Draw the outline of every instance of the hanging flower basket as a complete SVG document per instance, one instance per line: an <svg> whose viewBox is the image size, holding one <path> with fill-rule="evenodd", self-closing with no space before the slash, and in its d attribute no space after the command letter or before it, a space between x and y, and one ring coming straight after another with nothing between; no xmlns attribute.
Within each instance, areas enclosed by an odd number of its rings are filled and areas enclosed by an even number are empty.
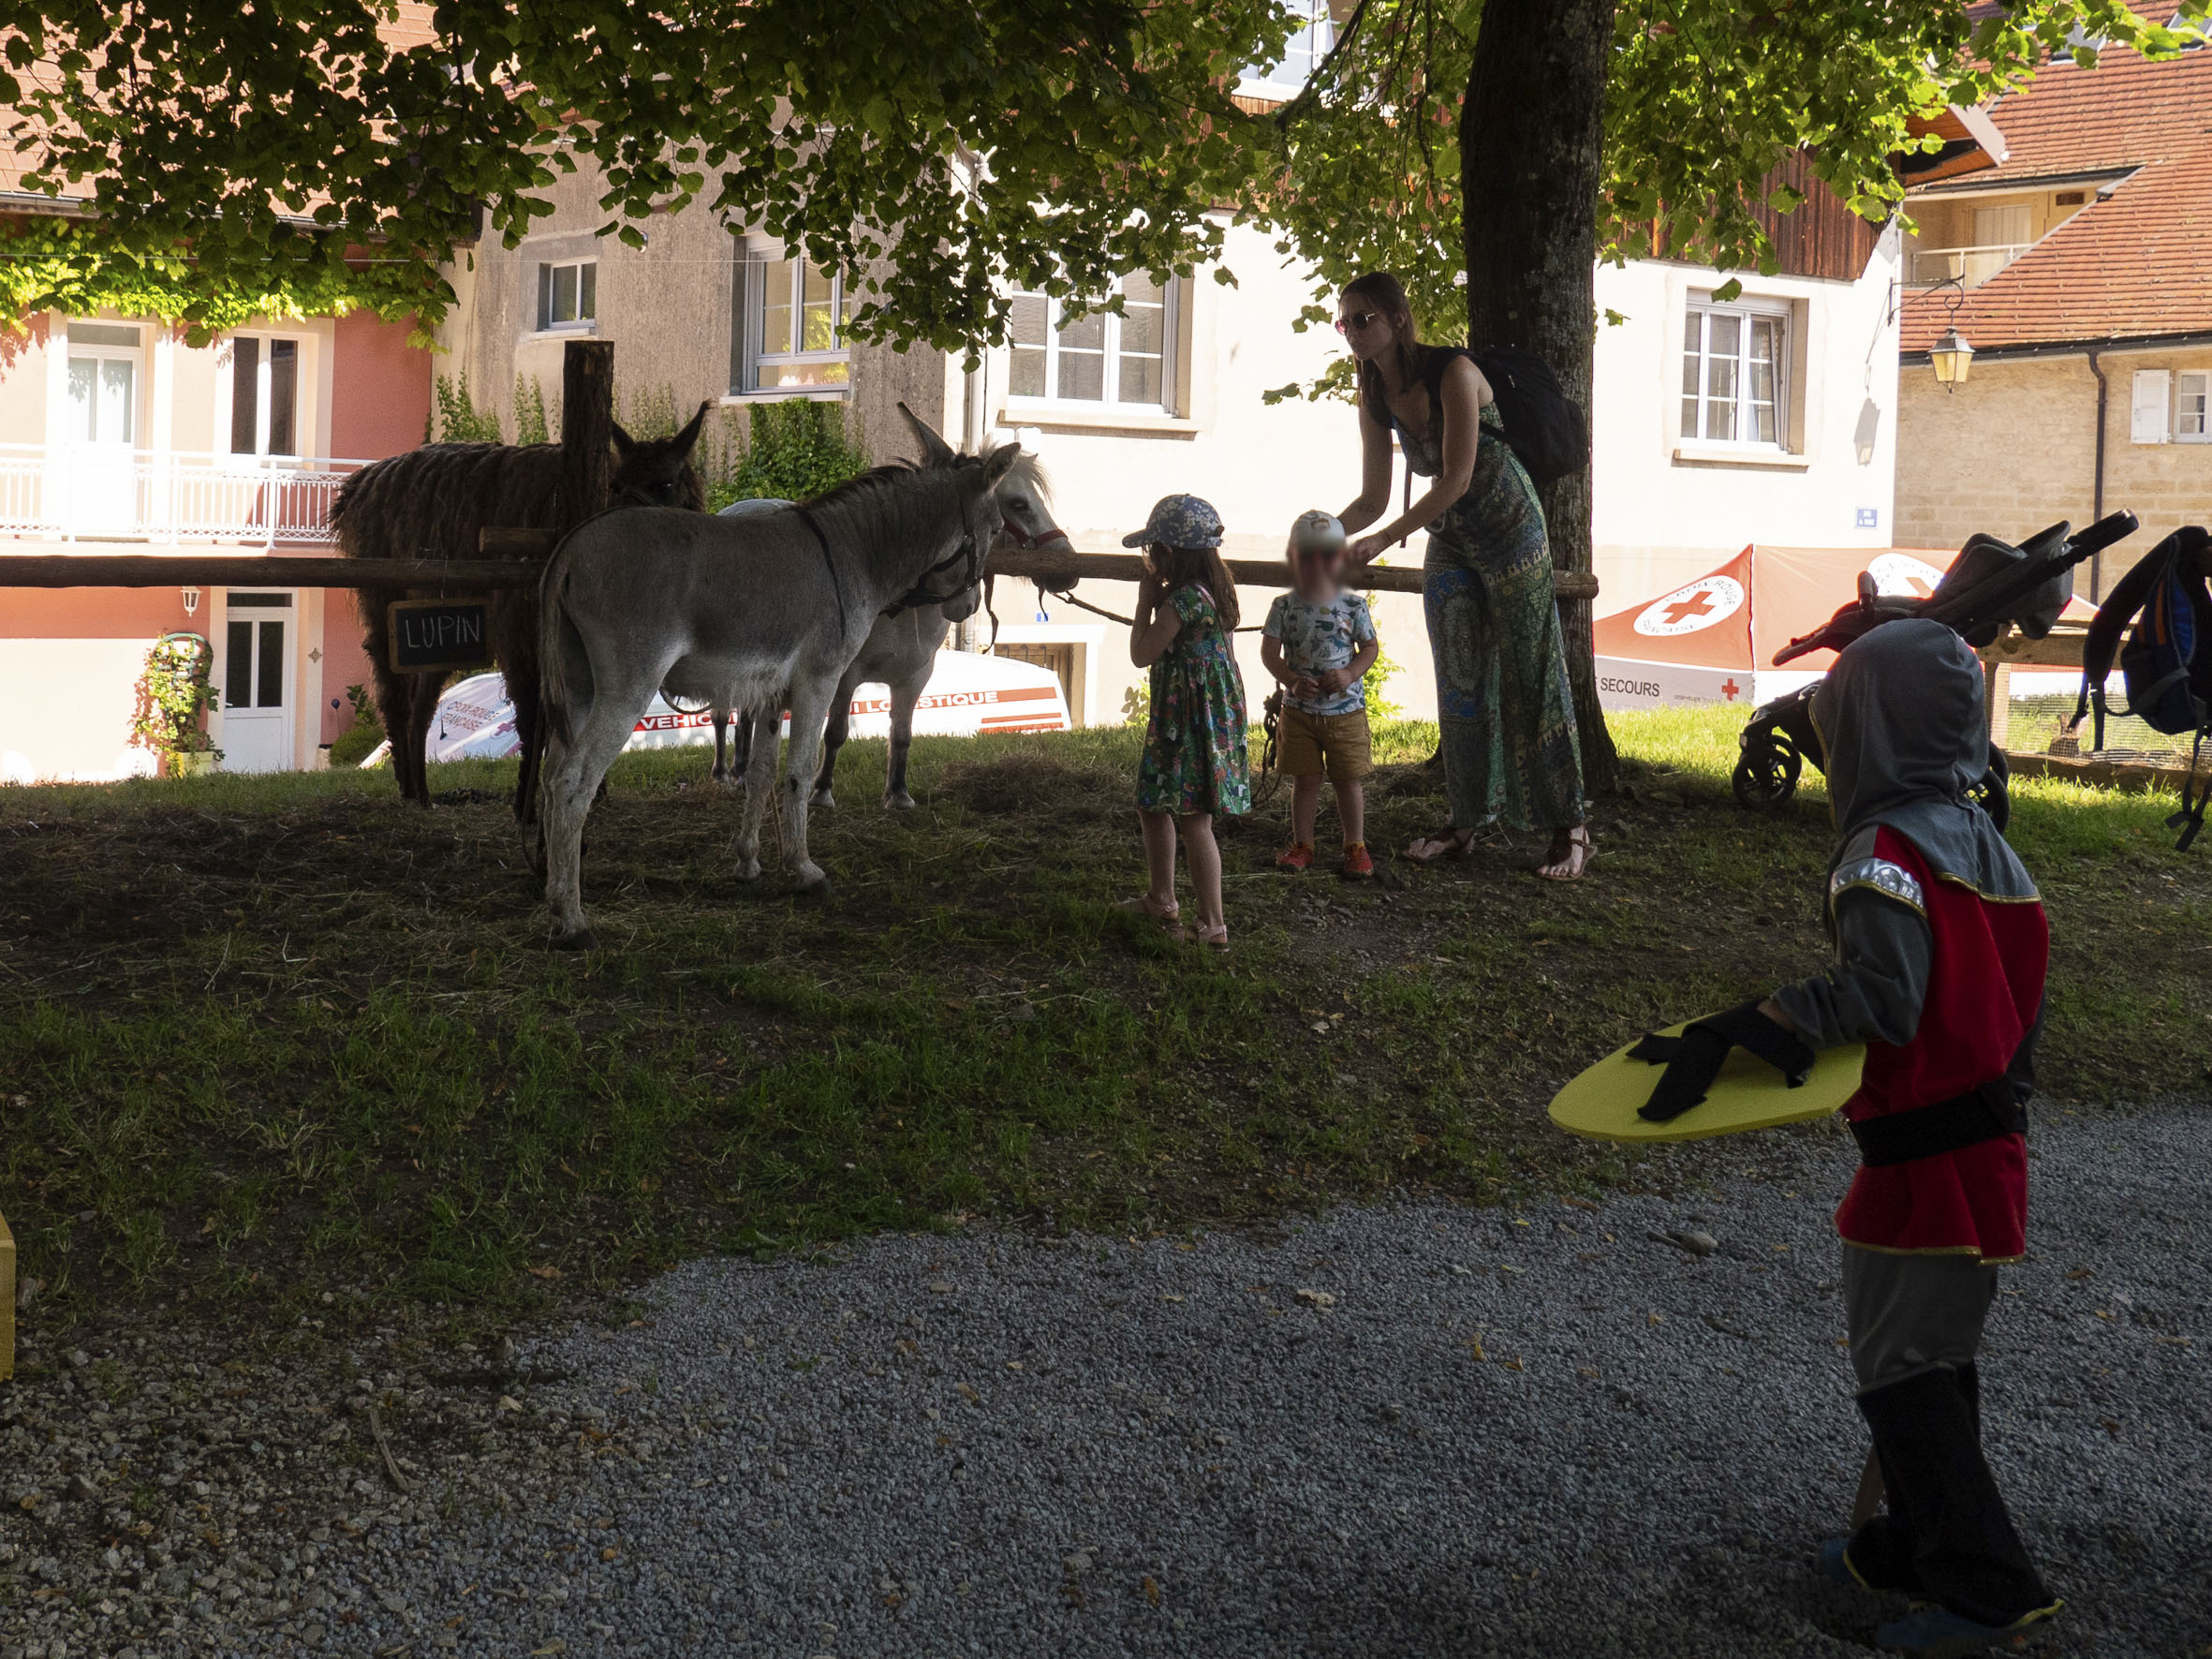
<svg viewBox="0 0 2212 1659"><path fill-rule="evenodd" d="M201 722L207 709L216 706L219 694L209 684L214 654L210 642L201 634L179 631L165 634L151 647L138 688L138 704L131 725L131 743L155 752L170 777L212 771L223 756Z"/></svg>

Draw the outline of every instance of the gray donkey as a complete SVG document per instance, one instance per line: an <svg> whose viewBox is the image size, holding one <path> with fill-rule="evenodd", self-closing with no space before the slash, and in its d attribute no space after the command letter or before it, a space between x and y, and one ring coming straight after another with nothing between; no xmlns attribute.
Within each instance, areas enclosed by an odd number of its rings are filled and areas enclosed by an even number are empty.
<svg viewBox="0 0 2212 1659"><path fill-rule="evenodd" d="M829 716L821 764L809 804L814 809L835 807L833 786L838 753L848 737L851 697L861 685L881 683L891 689L891 728L883 806L908 810L917 804L906 786L915 709L932 676L948 625L970 617L983 601L981 581L942 604L897 608L877 618L863 645L839 682ZM1025 451L994 491L1002 520L995 546L1072 551L1067 537L1053 517L1049 505L1049 483L1040 459ZM753 721L745 710L737 710L735 741L726 752L732 710L718 705L713 711L716 750L711 776L718 782L735 782L747 769ZM956 453L935 433L916 423L927 465L949 465ZM740 501L721 510L723 516L748 516L789 507L789 501L766 498Z"/></svg>
<svg viewBox="0 0 2212 1659"><path fill-rule="evenodd" d="M767 709L788 689L793 736L782 783L784 857L804 892L826 893L829 880L806 852L807 788L835 688L878 615L894 604L940 604L975 583L1001 518L992 491L1020 456L1011 444L985 457L878 467L804 505L758 516L727 518L658 508L618 509L575 529L549 561L540 590L540 659L549 742L541 806L555 944L583 949L593 943L580 899L582 828L599 784L658 689L709 705ZM741 879L759 876L759 832L776 760L775 718L757 716L738 853Z"/></svg>

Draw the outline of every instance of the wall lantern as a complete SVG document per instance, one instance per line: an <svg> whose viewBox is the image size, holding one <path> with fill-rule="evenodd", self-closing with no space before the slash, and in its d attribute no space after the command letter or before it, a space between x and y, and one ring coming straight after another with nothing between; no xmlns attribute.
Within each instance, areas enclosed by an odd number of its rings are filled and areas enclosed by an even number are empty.
<svg viewBox="0 0 2212 1659"><path fill-rule="evenodd" d="M1974 348L1953 327L1931 348L1930 356L1938 381L1949 391L1968 381Z"/></svg>
<svg viewBox="0 0 2212 1659"><path fill-rule="evenodd" d="M1953 290L1948 296L1947 332L1930 348L1930 358L1938 381L1949 393L1967 381L1974 349L1956 328L1956 317L1966 288L1964 276L1961 273L1933 286L1929 292L1947 288Z"/></svg>
<svg viewBox="0 0 2212 1659"><path fill-rule="evenodd" d="M188 585L182 587L180 591L184 610L188 618L196 615L200 597L200 589L196 585Z"/></svg>

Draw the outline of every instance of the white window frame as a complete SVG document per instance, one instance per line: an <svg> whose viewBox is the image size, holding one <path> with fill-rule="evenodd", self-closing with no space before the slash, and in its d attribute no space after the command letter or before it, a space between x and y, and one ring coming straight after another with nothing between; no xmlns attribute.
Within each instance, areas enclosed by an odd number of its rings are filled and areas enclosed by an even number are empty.
<svg viewBox="0 0 2212 1659"><path fill-rule="evenodd" d="M231 333L217 369L222 394L215 434L226 452L242 459L292 461L309 454L312 447L305 442L311 401L310 366L313 362L312 336L283 331L246 330ZM273 452L271 448L271 403L273 354L271 348L279 342L293 346L293 448ZM235 449L236 368L235 345L241 340L258 341L255 384L255 446L250 452Z"/></svg>
<svg viewBox="0 0 2212 1659"><path fill-rule="evenodd" d="M1286 44L1286 56L1270 70L1262 70L1257 64L1245 67L1235 89L1240 96L1287 101L1303 90L1310 77L1311 69L1325 58L1335 43L1335 23L1327 0L1284 0L1283 10L1303 21ZM1287 79L1300 60L1305 64L1305 71Z"/></svg>
<svg viewBox="0 0 2212 1659"><path fill-rule="evenodd" d="M740 250L736 274L736 350L731 387L732 394L846 395L850 388L851 343L846 329L853 299L842 273L829 272L834 342L833 348L811 350L796 348L804 331L805 274L810 269L819 275L823 272L799 253L752 247ZM789 302L793 333L781 342L765 339L769 283L779 275L790 284ZM786 366L803 369L811 365L835 365L845 371L835 378L782 383L774 377Z"/></svg>
<svg viewBox="0 0 2212 1659"><path fill-rule="evenodd" d="M1124 401L1119 394L1123 317L1111 311L1087 314L1103 321L1100 399L1071 398L1060 395L1061 333L1067 324L1066 302L1029 290L1017 290L1018 298L1043 300L1046 304L1046 389L1042 395L1012 392L1013 346L1009 346L1008 404L1011 408L1046 409L1069 412L1110 410L1172 416L1177 412L1178 370L1187 287L1182 277L1171 275L1161 289L1160 396L1157 401Z"/></svg>
<svg viewBox="0 0 2212 1659"><path fill-rule="evenodd" d="M1771 440L1741 437L1710 437L1684 422L1678 440L1686 446L1729 448L1765 452L1791 452L1792 430L1792 307L1788 302L1746 297L1725 304L1692 299L1685 307L1685 334L1690 318L1701 318L1696 428L1703 427L1706 405L1717 401L1708 396L1711 324L1713 317L1733 317L1747 323L1757 319L1775 323L1774 368L1774 437ZM1738 348L1734 431L1739 435L1749 429L1755 404L1751 397L1747 328ZM1675 363L1677 378L1689 349L1685 342L1676 346ZM1683 402L1690 396L1676 386L1674 394L1679 422Z"/></svg>
<svg viewBox="0 0 2212 1659"><path fill-rule="evenodd" d="M2212 443L2212 370L2186 370L2175 373L2173 432L2175 442L2194 444Z"/></svg>
<svg viewBox="0 0 2212 1659"><path fill-rule="evenodd" d="M538 322L539 333L571 333L594 331L597 325L597 259L594 258L542 259L538 264ZM572 269L576 274L576 304L581 311L586 273L590 274L592 295L590 314L558 320L553 315L555 273Z"/></svg>
<svg viewBox="0 0 2212 1659"><path fill-rule="evenodd" d="M144 390L146 325L96 318L71 319L67 328L57 402L65 421L69 417L68 376L71 363L80 358L99 362L125 362L132 368L127 417L129 430L120 439L112 440L96 436L88 440L71 430L67 442L74 447L139 448L140 404ZM135 328L140 339L136 346L90 342L81 338L81 329L104 328ZM99 373L95 369L94 406L96 424L99 404Z"/></svg>

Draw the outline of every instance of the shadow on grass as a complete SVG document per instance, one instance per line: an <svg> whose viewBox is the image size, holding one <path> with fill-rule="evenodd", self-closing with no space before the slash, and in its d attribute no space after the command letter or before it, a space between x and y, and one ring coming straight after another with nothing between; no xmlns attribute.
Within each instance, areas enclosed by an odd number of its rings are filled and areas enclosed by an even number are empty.
<svg viewBox="0 0 2212 1659"><path fill-rule="evenodd" d="M700 749L625 756L592 820L586 896L606 948L581 957L553 953L506 804L511 763L433 768L440 808L402 807L386 774L290 775L0 791L0 1076L7 1077L0 1198L55 1317L211 1300L270 1329L441 1306L461 1320L505 1316L707 1250L771 1249L879 1226L944 1226L972 1217L1134 1232L1263 1219L1290 1207L1410 1189L1478 1200L1637 1178L1632 1163L1550 1131L1542 1107L1564 1078L1640 1029L1740 998L1818 965L1828 815L1817 776L1774 815L1747 815L1727 795L1737 717L1699 711L1621 719L1631 792L1599 805L1592 878L1565 889L1531 879L1532 838L1486 840L1470 861L1387 886L1275 875L1288 792L1221 828L1235 952L1216 960L1110 907L1143 881L1129 797L1134 732L916 743L917 812L880 811L884 745L849 746L834 810L814 820L815 852L837 884L826 905L730 874L739 795L708 783ZM2048 891L2057 938L2047 1079L2082 1100L2143 1097L2200 1084L2210 1047L2203 994L2212 896L2205 858L2174 855L2159 801L2039 780L2019 786L2014 838ZM1439 821L1424 760L1435 730L1410 722L1381 729L1369 839L1388 850Z"/></svg>

